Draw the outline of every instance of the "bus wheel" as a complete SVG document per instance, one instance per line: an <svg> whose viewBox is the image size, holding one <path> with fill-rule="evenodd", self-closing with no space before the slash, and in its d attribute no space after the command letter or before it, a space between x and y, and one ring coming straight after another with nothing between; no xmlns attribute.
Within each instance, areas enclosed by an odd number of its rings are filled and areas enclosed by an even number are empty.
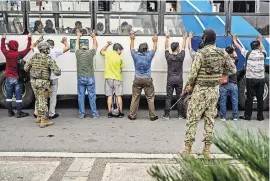
<svg viewBox="0 0 270 181"><path fill-rule="evenodd" d="M187 113L188 105L190 101L191 97L191 95L187 95L183 100L183 117L186 118L187 118Z"/></svg>
<svg viewBox="0 0 270 181"><path fill-rule="evenodd" d="M246 91L246 81L245 77L242 77L238 83L238 90L239 104L241 107L241 108L245 109ZM263 103L263 108L264 110L268 110L269 106L269 74L267 73L265 73L265 84L264 88ZM257 101L256 97L254 97L253 104L253 109L256 110L257 108Z"/></svg>
<svg viewBox="0 0 270 181"><path fill-rule="evenodd" d="M34 98L34 94L32 90L30 82L23 84L22 87L22 104L23 108L29 106L32 102ZM5 75L5 71L1 71L3 72L0 72L0 105L7 107L6 100L6 92L5 79L6 81ZM15 96L14 94L13 99L14 101L12 102L13 108L16 108Z"/></svg>

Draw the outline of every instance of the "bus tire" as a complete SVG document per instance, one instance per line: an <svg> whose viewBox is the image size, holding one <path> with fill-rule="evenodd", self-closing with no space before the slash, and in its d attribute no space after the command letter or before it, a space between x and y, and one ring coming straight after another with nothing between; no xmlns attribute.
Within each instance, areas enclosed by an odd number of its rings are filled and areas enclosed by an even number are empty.
<svg viewBox="0 0 270 181"><path fill-rule="evenodd" d="M187 116L188 105L191 99L191 95L187 95L183 100L183 116L186 120Z"/></svg>
<svg viewBox="0 0 270 181"><path fill-rule="evenodd" d="M241 108L245 109L246 91L246 81L245 77L242 77L238 83L238 90L239 104ZM264 110L268 110L269 108L269 74L267 73L265 73L265 81L264 94L263 99L264 97L263 104L263 108ZM257 103L256 99L253 103L253 109L256 110L257 110Z"/></svg>
<svg viewBox="0 0 270 181"><path fill-rule="evenodd" d="M23 87L22 102L22 107L24 108L30 105L34 99L34 94L32 89L31 86L30 82L26 82ZM0 104L5 107L7 107L6 100L5 79L6 81L5 75L5 71L1 71L3 72L0 72ZM13 108L16 108L16 103L14 100L12 103Z"/></svg>

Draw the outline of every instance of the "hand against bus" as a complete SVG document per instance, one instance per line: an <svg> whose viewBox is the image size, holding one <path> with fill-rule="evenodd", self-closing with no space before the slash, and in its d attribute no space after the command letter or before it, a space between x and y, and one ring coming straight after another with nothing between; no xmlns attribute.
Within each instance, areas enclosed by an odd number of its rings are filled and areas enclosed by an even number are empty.
<svg viewBox="0 0 270 181"><path fill-rule="evenodd" d="M157 42L158 40L158 36L156 35L154 35L152 39L154 41L152 42Z"/></svg>
<svg viewBox="0 0 270 181"><path fill-rule="evenodd" d="M112 43L112 41L107 41L107 46L110 46Z"/></svg>
<svg viewBox="0 0 270 181"><path fill-rule="evenodd" d="M3 34L2 37L3 38L5 39L6 38L6 34Z"/></svg>
<svg viewBox="0 0 270 181"><path fill-rule="evenodd" d="M237 41L238 38L237 35L233 35L233 41Z"/></svg>
<svg viewBox="0 0 270 181"><path fill-rule="evenodd" d="M44 40L44 36L43 35L37 40L40 42L42 42Z"/></svg>
<svg viewBox="0 0 270 181"><path fill-rule="evenodd" d="M135 39L135 33L130 33L130 39L133 40Z"/></svg>
<svg viewBox="0 0 270 181"><path fill-rule="evenodd" d="M193 37L193 33L191 31L189 34L189 38L192 39Z"/></svg>
<svg viewBox="0 0 270 181"><path fill-rule="evenodd" d="M188 36L187 36L186 32L183 36L183 39L186 40Z"/></svg>
<svg viewBox="0 0 270 181"><path fill-rule="evenodd" d="M170 33L167 33L166 35L166 39L169 39L170 37Z"/></svg>
<svg viewBox="0 0 270 181"><path fill-rule="evenodd" d="M67 37L63 37L61 43L65 44L66 42L67 44Z"/></svg>
<svg viewBox="0 0 270 181"><path fill-rule="evenodd" d="M258 36L257 39L259 42L262 42L262 36Z"/></svg>
<svg viewBox="0 0 270 181"><path fill-rule="evenodd" d="M92 37L92 39L96 38L96 33L97 32L93 31L90 36Z"/></svg>
<svg viewBox="0 0 270 181"><path fill-rule="evenodd" d="M30 32L28 35L28 38L31 38L32 36Z"/></svg>

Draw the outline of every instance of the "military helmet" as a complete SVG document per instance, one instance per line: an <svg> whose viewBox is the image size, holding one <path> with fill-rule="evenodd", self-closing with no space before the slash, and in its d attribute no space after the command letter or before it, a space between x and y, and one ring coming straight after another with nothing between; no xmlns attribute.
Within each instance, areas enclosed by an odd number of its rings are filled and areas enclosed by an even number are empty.
<svg viewBox="0 0 270 181"><path fill-rule="evenodd" d="M37 45L39 46L37 47L39 51L50 49L50 44L47 42L41 42Z"/></svg>

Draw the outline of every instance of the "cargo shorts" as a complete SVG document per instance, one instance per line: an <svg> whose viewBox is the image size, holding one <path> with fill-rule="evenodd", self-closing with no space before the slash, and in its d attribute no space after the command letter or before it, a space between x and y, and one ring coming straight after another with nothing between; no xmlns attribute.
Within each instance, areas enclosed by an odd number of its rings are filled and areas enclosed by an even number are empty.
<svg viewBox="0 0 270 181"><path fill-rule="evenodd" d="M105 79L105 85L104 87L105 91L105 95L108 96L112 96L113 94L114 92L116 96L122 96L123 94L123 85L122 81L118 80L110 79Z"/></svg>

